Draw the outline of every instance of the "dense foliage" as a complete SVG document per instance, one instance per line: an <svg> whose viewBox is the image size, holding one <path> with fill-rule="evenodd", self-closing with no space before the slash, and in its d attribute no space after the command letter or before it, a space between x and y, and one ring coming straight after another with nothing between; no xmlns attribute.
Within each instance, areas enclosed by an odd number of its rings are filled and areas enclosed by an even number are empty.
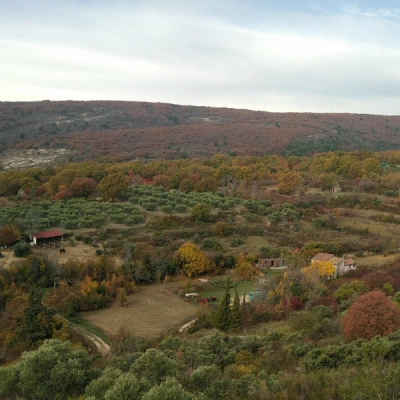
<svg viewBox="0 0 400 400"><path fill-rule="evenodd" d="M4 196L0 210L0 246L12 247L19 259L0 271L0 340L4 367L0 368L1 394L4 398L58 398L119 399L128 398L151 399L295 399L331 398L342 399L367 398L372 389L378 398L396 398L400 359L399 340L400 267L395 258L384 268L379 261L398 252L397 228L400 223L400 208L397 200L400 154L360 151L352 153L337 152L305 157L231 157L219 155L209 159L119 163L85 163L0 173L0 190ZM185 275L182 293L191 291L202 274L222 276L218 303L199 296L198 315L186 334L145 340L129 336L112 338L112 351L108 358L101 360L71 342L81 342L57 313L70 317L82 312L106 307L113 301L124 307L138 285L157 282L160 286L179 273ZM67 250L75 245L96 246L95 256L84 260L68 259L62 263L29 245L30 234L39 230L63 229ZM340 256L351 253L361 261L356 270L334 280L335 266L330 262L310 263L311 258L320 251ZM255 266L259 258L285 260L286 272L262 271ZM238 294L238 283L248 281L258 285L250 303L245 303L243 293ZM34 371L44 362L53 366L51 380ZM362 265L363 256L380 255L375 265Z"/></svg>

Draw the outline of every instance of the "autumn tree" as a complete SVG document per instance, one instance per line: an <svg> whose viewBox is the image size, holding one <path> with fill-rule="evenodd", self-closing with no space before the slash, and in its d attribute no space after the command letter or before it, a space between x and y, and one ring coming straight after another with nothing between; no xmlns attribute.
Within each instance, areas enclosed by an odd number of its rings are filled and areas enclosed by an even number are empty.
<svg viewBox="0 0 400 400"><path fill-rule="evenodd" d="M195 244L190 242L185 242L178 250L176 254L175 259L182 272L189 277L195 276L203 273L210 272L214 267L213 262L207 258L207 257Z"/></svg>
<svg viewBox="0 0 400 400"><path fill-rule="evenodd" d="M3 246L8 246L15 242L17 239L15 233L15 231L11 225L6 225L1 228L0 229L0 245Z"/></svg>
<svg viewBox="0 0 400 400"><path fill-rule="evenodd" d="M179 189L181 192L188 193L194 190L194 185L193 181L189 178L184 178L180 183Z"/></svg>
<svg viewBox="0 0 400 400"><path fill-rule="evenodd" d="M124 173L120 172L112 173L101 180L98 186L104 201L113 201L117 198L121 196L122 193L126 192L129 186L128 177Z"/></svg>
<svg viewBox="0 0 400 400"><path fill-rule="evenodd" d="M306 267L301 270L306 277L307 280L312 280L316 278L317 277L319 277L323 279L332 277L335 273L336 272L336 268L333 263L334 262L328 261L313 261L310 266Z"/></svg>
<svg viewBox="0 0 400 400"><path fill-rule="evenodd" d="M53 196L52 195L52 199L57 200L62 200L70 198L71 196L70 188L69 187L65 185L61 185L59 188L58 192Z"/></svg>
<svg viewBox="0 0 400 400"><path fill-rule="evenodd" d="M370 158L365 159L362 165L362 167L364 175L370 178L374 177L374 175L379 174L381 170L381 167L379 159L374 157L370 157Z"/></svg>
<svg viewBox="0 0 400 400"><path fill-rule="evenodd" d="M278 192L281 194L285 195L289 195L295 192L295 191L300 185L302 181L302 179L299 173L295 171L287 170L286 169L279 177Z"/></svg>
<svg viewBox="0 0 400 400"><path fill-rule="evenodd" d="M249 280L253 280L255 276L259 273L259 270L254 266L255 262L255 260L253 256L247 254L241 253L240 253L238 257L237 263L235 268L234 271L237 276L241 279Z"/></svg>
<svg viewBox="0 0 400 400"><path fill-rule="evenodd" d="M214 232L216 236L221 236L219 237L227 236L232 233L233 229L226 221L219 221L215 224L214 228Z"/></svg>
<svg viewBox="0 0 400 400"><path fill-rule="evenodd" d="M387 297L382 291L373 291L358 297L353 303L349 309L343 320L344 333L348 340L352 340L361 338L366 339L371 339L377 335L385 336L397 330L400 326L400 311L398 305Z"/></svg>
<svg viewBox="0 0 400 400"><path fill-rule="evenodd" d="M79 177L81 178L76 178L72 183L70 187L70 192L72 197L78 197L87 198L94 193L97 189L97 183L91 178L87 178Z"/></svg>
<svg viewBox="0 0 400 400"><path fill-rule="evenodd" d="M193 207L190 215L191 219L195 221L196 222L208 222L212 220L211 212L212 206L206 203L199 203Z"/></svg>
<svg viewBox="0 0 400 400"><path fill-rule="evenodd" d="M197 192L210 192L214 191L218 189L218 180L211 176L206 176L200 179L200 181L195 183L194 186L194 190Z"/></svg>
<svg viewBox="0 0 400 400"><path fill-rule="evenodd" d="M318 181L320 188L324 191L330 191L334 185L337 178L334 173L322 173L319 177Z"/></svg>

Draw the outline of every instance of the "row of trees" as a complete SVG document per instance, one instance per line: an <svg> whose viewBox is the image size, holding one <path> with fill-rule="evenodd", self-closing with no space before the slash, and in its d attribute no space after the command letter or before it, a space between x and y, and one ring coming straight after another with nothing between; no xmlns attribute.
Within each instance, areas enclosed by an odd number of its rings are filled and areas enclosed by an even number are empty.
<svg viewBox="0 0 400 400"><path fill-rule="evenodd" d="M330 190L338 181L344 189L350 189L356 186L362 191L391 195L398 189L397 181L399 172L397 168L399 156L396 152L375 153L363 151L349 153L337 151L330 153L321 153L309 158L292 156L287 158L277 156L255 157L229 157L222 155L216 155L210 159L162 161L156 161L149 163L134 162L115 164L98 164L91 162L61 166L29 169L22 171L8 171L0 173L0 196L14 196L22 188L28 196L35 197L45 196L60 199L71 197L79 197L86 198L99 191L102 197L107 200L118 198L121 193L125 192L129 184L139 184L148 183L168 189L178 189L186 193L193 191L201 192L214 191L220 188L226 193L256 198L262 195L262 187L266 185L278 185L278 192L285 195L291 194L301 187L318 187L324 190Z"/></svg>

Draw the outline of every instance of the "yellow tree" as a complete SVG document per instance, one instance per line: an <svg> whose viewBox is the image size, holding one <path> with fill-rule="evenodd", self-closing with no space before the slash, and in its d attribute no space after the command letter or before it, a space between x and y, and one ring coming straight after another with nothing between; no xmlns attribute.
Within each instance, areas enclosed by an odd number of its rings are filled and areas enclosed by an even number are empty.
<svg viewBox="0 0 400 400"><path fill-rule="evenodd" d="M207 257L195 244L190 242L186 242L179 248L176 254L175 258L178 264L182 271L186 276L190 277L209 272L214 268L214 263L210 260Z"/></svg>
<svg viewBox="0 0 400 400"><path fill-rule="evenodd" d="M116 197L117 199L122 193L126 192L129 186L128 177L122 172L116 172L109 175L102 179L98 186L102 196L103 200L108 201L114 201Z"/></svg>
<svg viewBox="0 0 400 400"><path fill-rule="evenodd" d="M259 274L259 270L254 266L255 262L255 260L253 256L247 254L241 253L239 253L237 264L234 270L235 273L239 278L247 280L253 280L256 275Z"/></svg>
<svg viewBox="0 0 400 400"><path fill-rule="evenodd" d="M336 271L336 267L334 266L333 262L329 261L313 261L310 266L306 267L301 270L305 276L307 280L312 281L316 279L317 278L322 278L329 277L333 276Z"/></svg>

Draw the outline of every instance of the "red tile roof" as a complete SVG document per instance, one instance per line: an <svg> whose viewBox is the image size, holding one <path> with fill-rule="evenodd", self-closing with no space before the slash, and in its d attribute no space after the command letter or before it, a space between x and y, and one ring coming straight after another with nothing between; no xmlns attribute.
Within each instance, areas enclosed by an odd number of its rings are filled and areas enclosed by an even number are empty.
<svg viewBox="0 0 400 400"><path fill-rule="evenodd" d="M318 253L311 259L314 261L328 261L335 257L334 254L324 253Z"/></svg>
<svg viewBox="0 0 400 400"><path fill-rule="evenodd" d="M47 231L37 232L32 235L37 239L48 238L58 237L62 237L63 235L63 233L59 231L53 230L49 230L51 231Z"/></svg>

